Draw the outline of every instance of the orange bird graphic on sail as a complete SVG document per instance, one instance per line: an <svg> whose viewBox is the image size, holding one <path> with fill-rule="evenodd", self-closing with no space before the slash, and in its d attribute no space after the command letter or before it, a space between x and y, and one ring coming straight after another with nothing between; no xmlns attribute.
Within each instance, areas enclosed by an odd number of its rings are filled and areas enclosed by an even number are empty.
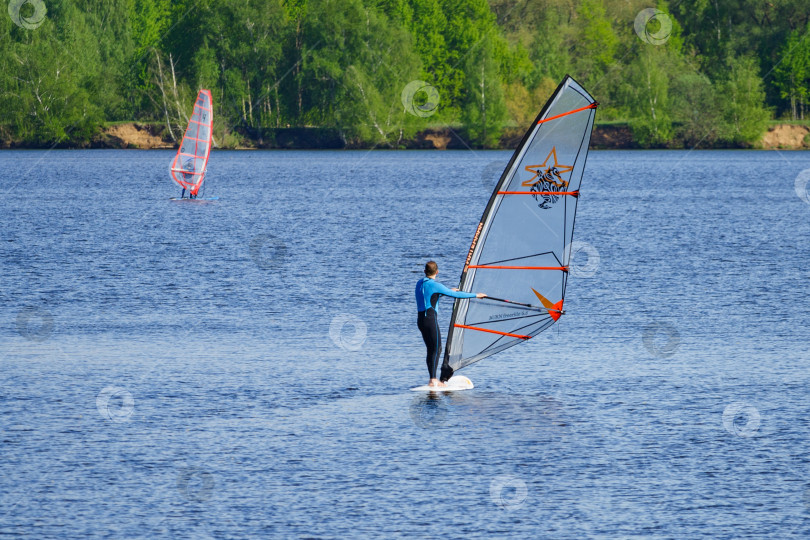
<svg viewBox="0 0 810 540"><path fill-rule="evenodd" d="M558 320L563 312L562 310L563 304L563 299L556 303L553 303L533 288L531 289L537 297L545 308L549 310L549 314L554 321Z"/></svg>

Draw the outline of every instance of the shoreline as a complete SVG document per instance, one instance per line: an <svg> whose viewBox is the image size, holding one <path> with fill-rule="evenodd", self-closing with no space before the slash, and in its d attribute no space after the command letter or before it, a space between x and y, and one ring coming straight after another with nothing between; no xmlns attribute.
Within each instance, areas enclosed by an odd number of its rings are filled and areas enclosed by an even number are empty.
<svg viewBox="0 0 810 540"><path fill-rule="evenodd" d="M19 145L9 141L0 141L0 149L135 149L140 150L163 149L178 149L178 144L172 140L165 126L152 123L124 122L105 127L88 142L80 145L67 143L63 144ZM248 132L236 130L244 145L214 145L219 149L244 150L280 149L300 150L331 149L373 149L373 145L353 144L346 141L337 129L304 127L300 128L270 128ZM781 123L770 126L758 143L746 148L768 150L810 150L810 126ZM400 149L443 150L470 149L469 145L456 130L447 127L428 129L418 132L413 138L402 140L397 147L381 146L377 149ZM590 148L596 150L642 149L633 139L629 126L623 123L595 125ZM524 131L514 128L507 128L501 137L499 146L491 150L512 150L518 145ZM745 149L745 147L725 144L715 144L697 147L696 149ZM686 149L686 146L658 146L649 149Z"/></svg>

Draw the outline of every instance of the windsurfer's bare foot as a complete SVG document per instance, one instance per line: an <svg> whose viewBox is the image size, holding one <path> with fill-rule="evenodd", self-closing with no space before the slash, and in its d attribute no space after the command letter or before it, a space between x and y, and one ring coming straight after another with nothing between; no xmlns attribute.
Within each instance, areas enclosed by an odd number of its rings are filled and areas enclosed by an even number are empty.
<svg viewBox="0 0 810 540"><path fill-rule="evenodd" d="M436 387L447 387L446 383L442 382L437 379L430 379L429 385L427 386Z"/></svg>

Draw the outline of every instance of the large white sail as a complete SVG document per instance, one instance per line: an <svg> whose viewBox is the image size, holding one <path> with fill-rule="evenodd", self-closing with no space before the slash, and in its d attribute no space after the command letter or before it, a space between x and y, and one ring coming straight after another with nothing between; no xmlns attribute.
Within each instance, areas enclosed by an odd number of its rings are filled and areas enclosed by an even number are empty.
<svg viewBox="0 0 810 540"><path fill-rule="evenodd" d="M576 209L597 103L576 81L567 75L544 107L516 150L489 200L472 242L462 274L460 289L467 292L484 292L492 298L455 300L445 353L445 364L455 370L534 337L558 320L563 311ZM442 378L450 375L444 367Z"/></svg>

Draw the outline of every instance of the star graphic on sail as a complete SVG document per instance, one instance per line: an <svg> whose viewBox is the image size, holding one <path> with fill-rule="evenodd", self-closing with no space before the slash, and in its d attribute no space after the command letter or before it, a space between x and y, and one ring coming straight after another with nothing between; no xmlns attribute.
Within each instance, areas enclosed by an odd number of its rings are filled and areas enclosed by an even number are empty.
<svg viewBox="0 0 810 540"><path fill-rule="evenodd" d="M541 182L547 182L554 185L559 188L567 187L568 183L562 179L561 174L572 171L573 166L563 165L559 164L556 152L556 147L553 147L543 163L539 165L529 165L525 166L525 170L535 175L522 183L522 186L529 187L533 186ZM549 161L553 158L553 165L549 165Z"/></svg>
<svg viewBox="0 0 810 540"><path fill-rule="evenodd" d="M534 193L533 197L539 203L538 207L545 210L550 209L558 201L561 196L556 194L565 191L570 183L562 178L562 173L569 173L573 170L573 166L559 164L555 146L551 150L543 163L538 165L528 165L524 167L526 171L533 173L532 177L522 183L523 187L530 187L530 191Z"/></svg>

